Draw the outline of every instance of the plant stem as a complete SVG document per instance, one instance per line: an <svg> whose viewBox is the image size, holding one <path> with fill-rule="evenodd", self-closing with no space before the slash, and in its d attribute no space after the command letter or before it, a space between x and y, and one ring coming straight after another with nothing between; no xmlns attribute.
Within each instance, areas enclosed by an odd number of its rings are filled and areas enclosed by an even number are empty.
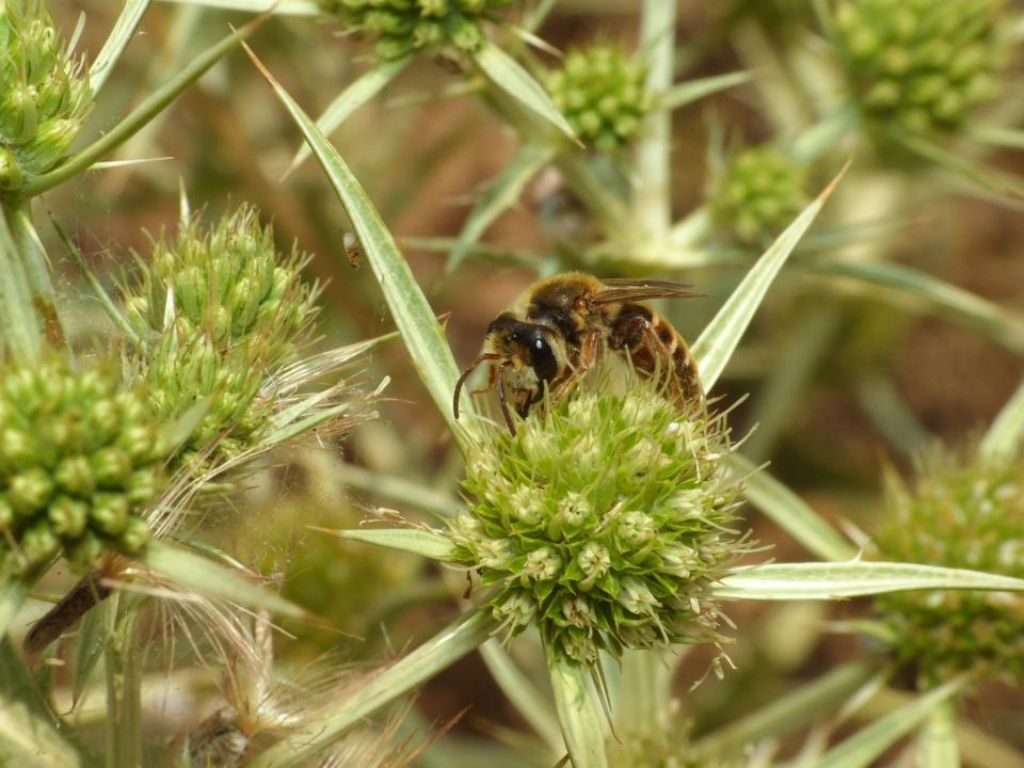
<svg viewBox="0 0 1024 768"><path fill-rule="evenodd" d="M547 662L559 720L567 749L574 768L607 768L608 764L605 748L605 720L598 698L598 693L592 679L592 672L586 667L559 656L546 648Z"/></svg>
<svg viewBox="0 0 1024 768"><path fill-rule="evenodd" d="M671 111L662 109L650 111L645 119L637 147L635 167L637 186L634 202L634 216L645 239L656 243L662 241L668 232L671 224L671 192L670 181L671 159ZM660 94L669 90L674 74L675 27L677 2L663 0L644 0L640 30L641 42L640 48L648 63L646 88L649 93Z"/></svg>

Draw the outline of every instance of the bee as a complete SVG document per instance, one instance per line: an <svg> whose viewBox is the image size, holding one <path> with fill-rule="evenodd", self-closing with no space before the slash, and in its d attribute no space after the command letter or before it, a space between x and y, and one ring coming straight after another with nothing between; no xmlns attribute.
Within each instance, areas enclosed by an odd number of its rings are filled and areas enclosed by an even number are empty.
<svg viewBox="0 0 1024 768"><path fill-rule="evenodd" d="M684 339L668 321L640 301L658 298L684 298L696 296L685 285L665 281L636 279L603 279L581 272L570 272L540 281L529 287L508 310L501 313L488 327L482 352L462 373L455 386L453 410L458 419L460 392L470 374L485 361L490 364L488 384L472 393L479 394L496 389L504 420L512 434L516 433L511 409L524 418L535 404L543 400L545 389L555 402L573 389L609 351L628 357L635 369L645 375L665 374L668 394L682 407L702 402L704 396L696 364Z"/></svg>

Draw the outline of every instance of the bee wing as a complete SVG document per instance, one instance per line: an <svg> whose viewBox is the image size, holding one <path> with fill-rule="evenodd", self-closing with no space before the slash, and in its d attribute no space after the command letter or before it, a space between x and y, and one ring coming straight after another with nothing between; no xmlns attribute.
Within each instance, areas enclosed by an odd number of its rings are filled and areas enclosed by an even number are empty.
<svg viewBox="0 0 1024 768"><path fill-rule="evenodd" d="M691 291L689 285L661 280L626 278L602 279L603 289L595 294L591 299L594 304L601 304L647 300L659 298L688 298L702 295Z"/></svg>

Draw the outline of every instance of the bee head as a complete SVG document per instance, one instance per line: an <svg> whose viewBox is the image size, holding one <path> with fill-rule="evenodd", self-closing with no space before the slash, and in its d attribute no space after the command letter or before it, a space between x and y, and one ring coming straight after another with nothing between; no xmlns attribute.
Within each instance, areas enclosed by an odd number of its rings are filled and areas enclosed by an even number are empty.
<svg viewBox="0 0 1024 768"><path fill-rule="evenodd" d="M544 325L520 321L510 314L504 313L496 318L489 327L487 333L488 345L493 352L510 361L516 369L531 368L539 382L548 382L555 378L559 370L558 346L555 331Z"/></svg>

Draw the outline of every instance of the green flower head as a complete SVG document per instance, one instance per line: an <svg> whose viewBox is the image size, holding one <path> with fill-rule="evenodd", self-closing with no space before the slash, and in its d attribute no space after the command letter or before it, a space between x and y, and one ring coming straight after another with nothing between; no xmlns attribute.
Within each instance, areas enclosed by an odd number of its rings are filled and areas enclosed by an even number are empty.
<svg viewBox="0 0 1024 768"><path fill-rule="evenodd" d="M4 531L0 548L0 568L4 577L39 566L63 550L75 565L88 569L105 546L137 553L149 539L149 531L138 510L154 498L159 490L162 464L170 451L147 407L144 393L123 389L114 365L72 370L65 359L54 354L41 363L26 367L9 361L0 369L0 528Z"/></svg>
<svg viewBox="0 0 1024 768"><path fill-rule="evenodd" d="M999 24L1004 0L842 0L836 10L834 29L835 44L841 56L849 85L865 116L876 129L921 135L955 130L976 107L993 99L1000 91L1003 70L1009 59L1009 44Z"/></svg>
<svg viewBox="0 0 1024 768"><path fill-rule="evenodd" d="M883 559L977 570L1024 578L1024 464L1018 459L964 459L938 454L927 458L910 488L894 476L889 480L887 516L876 537L878 552ZM896 660L915 669L923 683L931 685L965 671L983 670L1018 686L1024 681L1024 601L1018 594L991 592L897 592L875 600Z"/></svg>
<svg viewBox="0 0 1024 768"><path fill-rule="evenodd" d="M709 205L716 228L729 238L743 245L760 247L769 244L810 202L806 190L807 182L805 169L772 146L761 146L744 150L733 157L725 169L712 180L709 196Z"/></svg>
<svg viewBox="0 0 1024 768"><path fill-rule="evenodd" d="M593 663L601 649L618 655L624 649L718 640L719 607L708 589L736 553L741 538L729 528L740 485L723 467L730 450L724 420L696 408L686 414L664 396L656 381L631 377L632 383L625 395L616 394L611 386L580 389L545 411L525 418L514 436L497 430L489 443L469 461L464 487L469 499L467 512L451 522L450 537L455 544L455 561L479 572L483 583L494 588L489 600L493 615L514 634L534 622L551 650L579 663Z"/></svg>
<svg viewBox="0 0 1024 768"><path fill-rule="evenodd" d="M374 39L376 52L382 59L396 59L417 51L450 47L462 52L472 52L481 47L485 39L482 22L490 18L495 11L508 4L509 0L319 0L326 12L339 15L346 24Z"/></svg>
<svg viewBox="0 0 1024 768"><path fill-rule="evenodd" d="M160 418L175 419L199 401L209 397L207 412L186 446L186 452L206 449L216 441L217 458L234 456L257 441L273 410L272 394L262 391L268 375L295 359L297 347L307 338L315 311L315 289L302 283L301 270L309 258L295 251L284 257L275 249L272 228L260 225L255 209L244 206L209 229L196 218L187 225L175 243L157 242L150 261L137 284L124 290L124 307L130 323L144 343L133 359L136 372L149 385L149 401Z"/></svg>
<svg viewBox="0 0 1024 768"><path fill-rule="evenodd" d="M562 68L547 75L546 85L555 104L568 121L581 141L603 151L614 151L620 149L636 136L653 101L645 87L646 69L638 59L628 56L621 47L610 45L593 45L586 48L574 49L567 54Z"/></svg>
<svg viewBox="0 0 1024 768"><path fill-rule="evenodd" d="M83 75L81 61L71 55L60 39L47 12L39 0L4 0L0 5L0 106L0 192L16 192L28 176L42 174L54 167L66 154L91 106L91 94L87 78Z"/></svg>

